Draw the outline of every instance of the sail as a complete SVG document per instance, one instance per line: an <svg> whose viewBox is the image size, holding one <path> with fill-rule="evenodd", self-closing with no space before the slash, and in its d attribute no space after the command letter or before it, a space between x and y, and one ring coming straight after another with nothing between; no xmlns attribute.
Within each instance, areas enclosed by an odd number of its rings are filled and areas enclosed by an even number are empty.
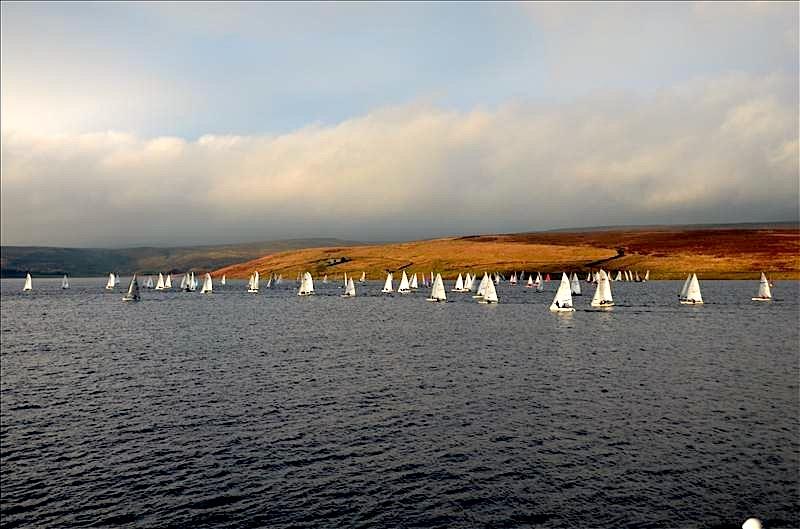
<svg viewBox="0 0 800 529"><path fill-rule="evenodd" d="M638 271L636 271L635 274L635 281L637 282L641 282L641 280Z"/></svg>
<svg viewBox="0 0 800 529"><path fill-rule="evenodd" d="M649 279L649 270L647 270L644 276L643 281L648 281Z"/></svg>
<svg viewBox="0 0 800 529"><path fill-rule="evenodd" d="M464 291L467 292L473 291L472 290L475 278L469 272L466 274L466 278L464 284Z"/></svg>
<svg viewBox="0 0 800 529"><path fill-rule="evenodd" d="M455 285L453 289L454 292L459 292L463 290L464 286L462 275L459 272Z"/></svg>
<svg viewBox="0 0 800 529"><path fill-rule="evenodd" d="M159 273L157 282L155 288L157 290L163 290L164 288L164 278L162 273Z"/></svg>
<svg viewBox="0 0 800 529"><path fill-rule="evenodd" d="M65 274L62 279L61 289L69 289L69 283L68 276Z"/></svg>
<svg viewBox="0 0 800 529"><path fill-rule="evenodd" d="M400 283L398 288L398 292L402 293L406 293L410 292L409 282L405 270L403 270Z"/></svg>
<svg viewBox="0 0 800 529"><path fill-rule="evenodd" d="M483 297L486 291L487 286L491 281L487 273L485 272L483 277L479 285L475 296L473 297L478 298Z"/></svg>
<svg viewBox="0 0 800 529"><path fill-rule="evenodd" d="M182 290L183 290L187 287L188 279L188 274L184 274L181 279L180 288Z"/></svg>
<svg viewBox="0 0 800 529"><path fill-rule="evenodd" d="M417 273L414 273L410 281L410 288L413 289L417 289L418 287L418 280Z"/></svg>
<svg viewBox="0 0 800 529"><path fill-rule="evenodd" d="M366 276L365 272L362 272L361 277L359 281L359 282L364 283L366 280Z"/></svg>
<svg viewBox="0 0 800 529"><path fill-rule="evenodd" d="M581 290L580 283L576 272L572 274L571 283L571 287L572 295L581 295Z"/></svg>
<svg viewBox="0 0 800 529"><path fill-rule="evenodd" d="M345 296L348 297L355 297L356 295L355 286L352 277L348 279L348 280L345 292Z"/></svg>
<svg viewBox="0 0 800 529"><path fill-rule="evenodd" d="M260 277L258 271L256 271L250 275L248 286L248 292L257 293L259 289Z"/></svg>
<svg viewBox="0 0 800 529"><path fill-rule="evenodd" d="M392 273L388 273L387 276L382 292L393 292L392 277Z"/></svg>
<svg viewBox="0 0 800 529"><path fill-rule="evenodd" d="M298 294L302 296L307 295L313 294L314 292L313 278L309 272L305 272L302 277L301 284Z"/></svg>
<svg viewBox="0 0 800 529"><path fill-rule="evenodd" d="M686 301L696 303L703 303L698 279L696 275L693 273L686 292Z"/></svg>
<svg viewBox="0 0 800 529"><path fill-rule="evenodd" d="M212 279L209 273L206 273L205 276L201 290L201 293L211 293L213 290L213 286Z"/></svg>
<svg viewBox="0 0 800 529"><path fill-rule="evenodd" d="M221 285L224 286L226 285L226 276L224 273L223 275L220 282Z"/></svg>
<svg viewBox="0 0 800 529"><path fill-rule="evenodd" d="M437 273L435 278L433 284L430 297L428 300L433 301L446 301L446 294L441 275Z"/></svg>
<svg viewBox="0 0 800 529"><path fill-rule="evenodd" d="M268 289L272 287L273 281L271 276L267 281L266 288L268 288Z"/></svg>
<svg viewBox="0 0 800 529"><path fill-rule="evenodd" d="M171 289L172 287L172 281L171 274L168 274L166 277L164 287L166 289Z"/></svg>
<svg viewBox="0 0 800 529"><path fill-rule="evenodd" d="M120 283L120 274L118 273L116 274L114 274L114 286L119 285ZM137 283L137 288L138 286L138 281Z"/></svg>
<svg viewBox="0 0 800 529"><path fill-rule="evenodd" d="M566 273L563 273L559 286L553 301L550 307L551 311L567 310L572 309L573 305L572 302L571 287L569 279Z"/></svg>
<svg viewBox="0 0 800 529"><path fill-rule="evenodd" d="M517 277L516 272L514 272L511 277L509 281L510 284L517 284Z"/></svg>
<svg viewBox="0 0 800 529"><path fill-rule="evenodd" d="M344 274L343 288L346 290L348 285L348 278L346 272Z"/></svg>
<svg viewBox="0 0 800 529"><path fill-rule="evenodd" d="M249 277L248 282L248 291L252 290L253 286L254 275L253 277L252 273Z"/></svg>
<svg viewBox="0 0 800 529"><path fill-rule="evenodd" d="M544 284L543 279L540 273L537 273L537 275L534 285L535 283L535 290L541 293L544 289Z"/></svg>
<svg viewBox="0 0 800 529"><path fill-rule="evenodd" d="M27 273L26 276L23 288L23 291L28 291L32 290L32 279L30 273Z"/></svg>
<svg viewBox="0 0 800 529"><path fill-rule="evenodd" d="M622 281L622 278L621 271L618 270L615 279L615 281Z"/></svg>
<svg viewBox="0 0 800 529"><path fill-rule="evenodd" d="M138 282L135 274L134 274L129 285L128 290L126 294L123 298L124 301L137 301L140 299L140 295Z"/></svg>
<svg viewBox="0 0 800 529"><path fill-rule="evenodd" d="M114 273L110 273L108 279L105 289L113 289L115 285L115 277Z"/></svg>
<svg viewBox="0 0 800 529"><path fill-rule="evenodd" d="M611 288L609 278L607 274L604 270L600 270L596 291L591 302L591 306L596 307L613 306L613 300L611 292Z"/></svg>
<svg viewBox="0 0 800 529"><path fill-rule="evenodd" d="M532 275L529 275L526 285L527 288L533 288L534 286L534 279Z"/></svg>
<svg viewBox="0 0 800 529"><path fill-rule="evenodd" d="M254 280L253 281L253 288L257 291L259 288L260 279L260 275L258 271L256 270L253 275Z"/></svg>
<svg viewBox="0 0 800 529"><path fill-rule="evenodd" d="M771 299L772 297L769 282L765 274L762 271L761 275L758 294L757 297L763 299Z"/></svg>
<svg viewBox="0 0 800 529"><path fill-rule="evenodd" d="M197 287L197 281L194 272L190 272L189 283L189 288L191 291L195 291Z"/></svg>
<svg viewBox="0 0 800 529"><path fill-rule="evenodd" d="M689 274L683 285L679 294L679 298L682 300L685 300L687 296L688 288L691 281L692 275L693 274Z"/></svg>
<svg viewBox="0 0 800 529"><path fill-rule="evenodd" d="M481 299L479 299L479 302L484 303L498 303L498 298L494 283L491 281L487 281L485 291Z"/></svg>

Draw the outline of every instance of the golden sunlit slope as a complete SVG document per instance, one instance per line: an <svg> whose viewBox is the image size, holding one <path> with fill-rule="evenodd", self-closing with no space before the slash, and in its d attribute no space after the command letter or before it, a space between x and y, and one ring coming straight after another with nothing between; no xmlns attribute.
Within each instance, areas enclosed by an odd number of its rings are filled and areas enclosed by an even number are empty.
<svg viewBox="0 0 800 529"><path fill-rule="evenodd" d="M783 227L771 229L641 229L574 232L548 232L508 235L462 237L368 246L315 248L283 252L219 269L213 274L216 278L224 274L231 278L246 278L256 269L262 274L278 273L293 280L299 272L308 271L316 277L326 274L336 278L345 272L358 276L365 271L369 280L382 280L387 271L405 270L418 273L441 272L444 278L453 278L460 272L498 271L505 274L515 270L551 272L570 271L584 272L602 267L608 270L626 269L651 272L650 279L677 279L692 271L704 278L756 278L762 269L775 279L800 279L800 229Z"/></svg>

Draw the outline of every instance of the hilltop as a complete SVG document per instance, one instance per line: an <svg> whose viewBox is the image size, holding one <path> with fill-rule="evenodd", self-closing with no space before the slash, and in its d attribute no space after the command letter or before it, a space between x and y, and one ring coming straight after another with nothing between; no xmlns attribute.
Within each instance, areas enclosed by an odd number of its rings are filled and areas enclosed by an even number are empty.
<svg viewBox="0 0 800 529"><path fill-rule="evenodd" d="M231 278L247 278L256 268L261 274L278 273L293 279L298 272L309 271L316 277L325 274L335 277L345 273L359 275L364 270L370 280L382 279L388 271L441 272L445 278L453 278L460 272L498 271L504 273L523 270L548 272L573 271L584 272L602 267L608 270L628 269L641 271L650 270L652 279L678 279L692 270L705 279L751 279L763 270L776 279L800 279L800 229L797 225L778 224L753 228L731 227L652 227L600 230L539 232L495 235L479 235L390 244L310 248L276 253L216 270L213 275L218 277L224 274Z"/></svg>
<svg viewBox="0 0 800 529"><path fill-rule="evenodd" d="M291 239L235 244L183 247L141 247L117 249L3 246L0 253L0 274L4 277L22 277L28 271L35 275L54 275L69 274L73 276L98 276L107 274L112 271L127 274L135 271L141 273L176 272L190 270L207 271L234 263L250 260L269 254L298 248L336 246L353 246L361 243L330 238L310 238L306 239Z"/></svg>

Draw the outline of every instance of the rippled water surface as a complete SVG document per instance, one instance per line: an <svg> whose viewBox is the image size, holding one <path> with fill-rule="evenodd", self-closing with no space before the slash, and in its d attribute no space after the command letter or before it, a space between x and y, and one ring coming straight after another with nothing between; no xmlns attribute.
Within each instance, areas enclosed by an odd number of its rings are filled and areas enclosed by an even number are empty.
<svg viewBox="0 0 800 529"><path fill-rule="evenodd" d="M609 312L588 312L589 296L576 299L576 314L551 314L547 309L557 283L540 295L520 286L499 285L500 305L479 305L467 294L448 293L450 304L425 303L426 290L406 296L379 294L381 283L359 286L359 298L342 300L337 284L317 285L318 296L297 298L293 283L252 296L240 281L210 294L144 291L142 303L121 303L122 290L107 294L104 278L72 280L72 289L62 292L59 280L34 280L34 292L22 294L22 280L2 280L1 445L1 527L383 527L710 528L739 527L747 516L760 516L771 528L800 526L798 387L800 284L778 281L773 304L751 302L758 282L702 281L704 307L677 305L678 282L612 283L617 306Z"/></svg>

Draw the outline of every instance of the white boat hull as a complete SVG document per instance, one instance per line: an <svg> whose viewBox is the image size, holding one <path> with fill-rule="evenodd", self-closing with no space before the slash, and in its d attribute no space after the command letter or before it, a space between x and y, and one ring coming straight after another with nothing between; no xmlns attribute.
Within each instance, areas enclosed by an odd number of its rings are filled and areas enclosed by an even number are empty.
<svg viewBox="0 0 800 529"><path fill-rule="evenodd" d="M446 300L444 299L426 298L426 301L433 302L446 302Z"/></svg>
<svg viewBox="0 0 800 529"><path fill-rule="evenodd" d="M772 298L756 297L754 297L750 299L754 301L772 301Z"/></svg>
<svg viewBox="0 0 800 529"><path fill-rule="evenodd" d="M606 308L610 308L614 306L616 304L613 302L609 302L611 303L597 304L592 303L590 307L597 308L602 308L600 309Z"/></svg>
<svg viewBox="0 0 800 529"><path fill-rule="evenodd" d="M686 305L702 305L703 303L703 301L688 300L681 300L680 303Z"/></svg>
<svg viewBox="0 0 800 529"><path fill-rule="evenodd" d="M549 311L554 312L574 312L575 310L574 308L570 307L561 307L557 308L553 307L550 307Z"/></svg>

